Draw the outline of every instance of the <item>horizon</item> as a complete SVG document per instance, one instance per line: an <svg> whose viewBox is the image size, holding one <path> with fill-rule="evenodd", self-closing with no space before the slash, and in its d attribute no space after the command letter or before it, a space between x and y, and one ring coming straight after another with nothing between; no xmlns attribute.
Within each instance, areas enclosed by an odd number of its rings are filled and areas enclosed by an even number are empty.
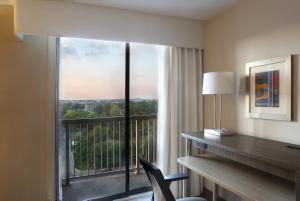
<svg viewBox="0 0 300 201"><path fill-rule="evenodd" d="M126 101L125 100L124 98L115 98L113 99L61 99L58 101L102 101L117 100L122 100ZM158 100L158 98L130 98L130 102L132 100Z"/></svg>

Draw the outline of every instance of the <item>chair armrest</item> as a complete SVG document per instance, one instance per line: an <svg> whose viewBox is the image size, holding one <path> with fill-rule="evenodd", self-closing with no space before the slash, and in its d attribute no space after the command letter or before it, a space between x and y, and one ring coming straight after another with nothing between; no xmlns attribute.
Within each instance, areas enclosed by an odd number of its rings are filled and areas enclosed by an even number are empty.
<svg viewBox="0 0 300 201"><path fill-rule="evenodd" d="M167 184L168 183L169 185L172 183L170 182L184 180L189 178L189 175L186 173L178 173L180 174L176 174L165 176L164 178Z"/></svg>

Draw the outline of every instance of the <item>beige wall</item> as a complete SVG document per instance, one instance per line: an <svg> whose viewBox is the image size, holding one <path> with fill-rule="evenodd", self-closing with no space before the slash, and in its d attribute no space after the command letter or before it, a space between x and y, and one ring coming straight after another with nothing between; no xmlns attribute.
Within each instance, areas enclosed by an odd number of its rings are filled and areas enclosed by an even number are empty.
<svg viewBox="0 0 300 201"><path fill-rule="evenodd" d="M13 1L15 0L0 0L0 5L13 5Z"/></svg>
<svg viewBox="0 0 300 201"><path fill-rule="evenodd" d="M16 32L21 33L35 35L66 36L72 37L91 38L106 40L137 42L188 47L203 48L203 22L198 20L186 19L176 17L148 14L140 12L111 8L59 1L33 0L16 0Z"/></svg>
<svg viewBox="0 0 300 201"><path fill-rule="evenodd" d="M232 71L236 72L237 95L231 97L229 96L225 98L224 117L224 127L231 128L240 133L292 143L300 144L300 124L299 119L300 111L298 106L299 104L299 71L300 37L300 0L242 0L231 9L222 14L217 16L205 23L205 54L204 58L205 64L205 71ZM288 55L295 54L294 71L294 111L295 121L291 122L251 119L245 117L245 100L244 91L245 63L253 61ZM205 123L206 127L212 126L212 116L210 115L212 107L210 103L211 97L205 97Z"/></svg>
<svg viewBox="0 0 300 201"><path fill-rule="evenodd" d="M24 42L18 41L14 35L14 30L13 7L1 5L0 9L0 92L1 96L0 101L0 200L13 201L47 201L49 189L54 190L49 185L49 150L48 141L50 112L49 105L50 105L49 92L50 87L49 83L48 54L48 40L44 37L26 37Z"/></svg>

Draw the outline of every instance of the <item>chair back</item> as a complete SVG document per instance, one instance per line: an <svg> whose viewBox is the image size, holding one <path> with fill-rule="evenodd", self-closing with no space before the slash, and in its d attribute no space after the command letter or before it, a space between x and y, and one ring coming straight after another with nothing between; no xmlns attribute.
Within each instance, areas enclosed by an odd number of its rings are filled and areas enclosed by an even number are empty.
<svg viewBox="0 0 300 201"><path fill-rule="evenodd" d="M157 201L175 201L175 199L168 185L165 181L164 177L161 171L156 167L144 159L142 155L140 155L139 158L140 162L142 165L147 175L153 189L154 196L154 200Z"/></svg>

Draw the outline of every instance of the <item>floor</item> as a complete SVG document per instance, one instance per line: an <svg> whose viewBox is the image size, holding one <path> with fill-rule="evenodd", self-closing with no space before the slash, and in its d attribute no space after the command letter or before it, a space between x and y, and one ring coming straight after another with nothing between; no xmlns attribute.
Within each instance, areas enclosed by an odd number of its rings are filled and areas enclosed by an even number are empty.
<svg viewBox="0 0 300 201"><path fill-rule="evenodd" d="M131 196L126 198L115 200L113 201L151 201L152 195L152 191L150 192L144 193ZM211 192L206 189L203 190L205 190L203 194L201 194L201 198L202 197L207 199L207 201L212 201L212 192ZM226 201L221 198L218 198L218 201Z"/></svg>
<svg viewBox="0 0 300 201"><path fill-rule="evenodd" d="M151 201L152 196L152 192L146 192L148 193L144 193L136 195L131 196L126 198L115 200L113 201Z"/></svg>
<svg viewBox="0 0 300 201"><path fill-rule="evenodd" d="M91 178L78 181L72 182L69 186L63 187L63 201L81 201L86 199L95 198L99 198L108 196L113 195L119 193L123 193L125 190L125 175L110 175L110 176ZM134 189L144 187L150 186L147 178L145 174L132 174L130 178L130 189ZM128 200L127 198L123 200ZM137 200L141 200L140 198Z"/></svg>

